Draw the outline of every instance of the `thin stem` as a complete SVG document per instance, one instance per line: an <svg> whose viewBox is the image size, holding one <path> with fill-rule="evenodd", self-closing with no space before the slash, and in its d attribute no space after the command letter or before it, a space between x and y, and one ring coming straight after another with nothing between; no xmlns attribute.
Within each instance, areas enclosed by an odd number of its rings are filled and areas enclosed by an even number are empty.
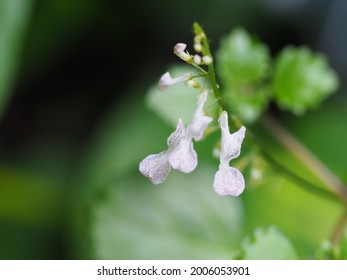
<svg viewBox="0 0 347 280"><path fill-rule="evenodd" d="M205 33L201 27L198 23L194 23L194 32L196 36L200 36L202 40L202 45L203 49L202 50L202 54L211 57L212 61L208 66L208 70L207 75L210 81L212 89L214 93L216 99L221 109L222 110L226 109L225 108L222 97L220 90L219 92L219 87L217 83L216 78L214 67L214 60L210 50L209 43L208 41Z"/></svg>
<svg viewBox="0 0 347 280"><path fill-rule="evenodd" d="M307 166L321 181L325 183L326 187L330 189L330 191L339 196L343 203L347 206L347 190L345 186L338 177L334 174L311 152L302 144L288 131L282 126L273 118L269 115L265 115L262 120L262 123L267 130L286 148L297 158Z"/></svg>
<svg viewBox="0 0 347 280"><path fill-rule="evenodd" d="M265 149L261 148L260 152L263 155L264 159L268 161L272 166L274 168L289 179L297 183L304 189L307 191L319 196L330 199L335 201L341 199L336 194L324 189L323 189L308 181L299 176L287 168L272 157Z"/></svg>
<svg viewBox="0 0 347 280"><path fill-rule="evenodd" d="M207 75L208 73L208 72L198 65L195 63L193 62L189 63L203 73L199 76Z"/></svg>

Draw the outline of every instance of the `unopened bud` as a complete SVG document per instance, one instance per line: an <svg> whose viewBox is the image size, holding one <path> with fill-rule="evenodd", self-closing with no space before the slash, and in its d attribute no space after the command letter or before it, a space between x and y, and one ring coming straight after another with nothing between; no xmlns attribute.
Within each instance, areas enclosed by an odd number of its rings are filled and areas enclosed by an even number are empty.
<svg viewBox="0 0 347 280"><path fill-rule="evenodd" d="M212 57L207 55L204 55L202 59L203 63L207 65L212 63Z"/></svg>
<svg viewBox="0 0 347 280"><path fill-rule="evenodd" d="M194 55L193 59L194 63L199 64L197 65L201 64L202 61L201 56L196 54L197 55Z"/></svg>
<svg viewBox="0 0 347 280"><path fill-rule="evenodd" d="M195 51L200 53L202 50L202 45L199 43L195 43L194 45L194 49Z"/></svg>

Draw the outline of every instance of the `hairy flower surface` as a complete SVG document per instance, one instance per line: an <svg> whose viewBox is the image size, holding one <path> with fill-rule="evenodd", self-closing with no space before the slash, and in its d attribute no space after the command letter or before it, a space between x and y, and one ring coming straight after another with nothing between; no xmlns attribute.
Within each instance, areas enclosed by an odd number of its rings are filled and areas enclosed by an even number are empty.
<svg viewBox="0 0 347 280"><path fill-rule="evenodd" d="M144 176L148 177L153 184L160 184L164 182L171 170L171 166L169 163L169 157L171 153L180 143L185 134L185 128L183 123L181 119L180 119L177 125L176 129L169 137L167 141L168 146L168 150L157 154L152 154L148 156L143 160L141 162L139 166L139 170Z"/></svg>
<svg viewBox="0 0 347 280"><path fill-rule="evenodd" d="M219 119L219 125L220 123L222 137L221 142L220 161L219 170L216 172L213 186L215 191L220 195L228 195L237 196L241 194L245 188L245 184L243 176L241 172L237 169L229 166L230 160L235 158L240 155L241 145L245 135L246 128L243 125L236 133L230 134L229 130L228 121L228 117L227 112L223 111Z"/></svg>
<svg viewBox="0 0 347 280"><path fill-rule="evenodd" d="M157 154L153 154L148 156L140 162L139 169L144 176L148 177L153 184L159 184L164 182L171 170L171 167L179 170L185 173L191 173L196 167L198 162L196 153L193 146L193 139L197 141L201 140L202 136L208 125L213 119L204 115L203 108L207 98L208 92L204 90L198 97L197 106L192 120L186 129L181 119L179 119L176 129L169 137L167 141L168 146L168 150Z"/></svg>
<svg viewBox="0 0 347 280"><path fill-rule="evenodd" d="M197 155L193 147L193 139L197 141L201 140L202 136L208 125L213 119L204 115L203 108L205 102L207 98L208 92L204 90L198 97L197 107L192 120L185 132L185 136L180 143L171 154L169 158L169 161L172 167L181 171L185 173L190 173L196 168L197 164Z"/></svg>

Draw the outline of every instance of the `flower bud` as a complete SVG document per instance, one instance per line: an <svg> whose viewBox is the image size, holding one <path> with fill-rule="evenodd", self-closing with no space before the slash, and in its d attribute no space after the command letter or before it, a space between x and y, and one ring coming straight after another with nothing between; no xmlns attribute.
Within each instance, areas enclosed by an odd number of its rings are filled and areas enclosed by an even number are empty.
<svg viewBox="0 0 347 280"><path fill-rule="evenodd" d="M187 45L183 43L179 43L175 45L174 49L174 53L183 60L188 62L189 61L191 60L191 55L189 55L186 51L185 53L186 46Z"/></svg>

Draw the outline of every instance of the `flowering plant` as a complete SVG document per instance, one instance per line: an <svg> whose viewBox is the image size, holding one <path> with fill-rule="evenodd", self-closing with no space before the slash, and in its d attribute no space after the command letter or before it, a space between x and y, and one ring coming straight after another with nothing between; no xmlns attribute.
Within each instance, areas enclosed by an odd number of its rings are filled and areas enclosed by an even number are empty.
<svg viewBox="0 0 347 280"><path fill-rule="evenodd" d="M346 154L340 148L341 131L338 124L342 119L326 113L330 106L318 106L338 88L338 78L322 54L313 52L306 47L286 47L272 59L268 47L243 29L237 28L222 39L219 47L212 55L209 38L199 24L195 23L193 46L181 43L174 44L173 53L181 59L180 64L169 67L153 86L149 88L145 100L131 101L132 114L125 110L121 119L118 115L108 122L113 129L116 121L120 130L114 130L114 138L110 137L109 130L96 155L103 160L91 160L95 176L90 185L102 185L111 183L102 181L106 173L117 178L100 196L100 203L92 205L92 218L93 239L99 258L181 258L200 259L204 258L277 259L320 258L346 258L347 236L345 229L346 189L341 172L322 161L324 148L330 154ZM322 126L328 131L322 134Z"/></svg>
<svg viewBox="0 0 347 280"><path fill-rule="evenodd" d="M201 140L208 125L212 122L212 118L205 115L203 111L209 90L200 85L194 78L202 76L207 78L214 77L211 81L212 87L216 90L215 97L219 103L221 112L219 120L222 135L219 170L216 172L214 182L214 190L220 195L230 195L237 196L241 194L245 188L245 184L243 176L237 169L229 166L230 160L239 156L241 148L241 144L245 136L245 128L243 125L236 133L230 134L228 123L228 113L223 111L222 100L215 81L213 66L213 60L205 34L201 27L196 23L194 26L195 31L194 44L194 49L200 54L190 55L186 48L186 44L178 43L174 48L174 53L184 61L194 66L199 70L199 74L195 75L189 73L185 73L173 79L168 71L160 78L158 88L164 90L179 83L184 82L189 87L200 89L196 109L191 122L186 129L181 119L179 119L176 129L167 140L169 148L167 151L147 156L140 164L139 168L141 173L150 179L152 183L159 184L164 182L170 171L171 167L186 173L192 172L197 167L197 155L193 147L193 139L197 141ZM209 66L208 72L201 68L201 64Z"/></svg>
<svg viewBox="0 0 347 280"><path fill-rule="evenodd" d="M247 181L238 168L229 166L229 161L240 156L243 139L247 137L251 147L243 157L244 164L239 165L243 170L248 165L252 166L248 182L254 180L262 180L264 170L259 163L259 158L286 176L311 193L328 197L339 197L343 203L347 202L347 191L339 179L335 176L308 150L276 121L268 115L262 115L270 101L277 103L280 108L301 116L307 110L316 106L337 88L337 76L327 65L323 57L312 53L306 48L286 48L279 56L274 66L272 76L270 76L269 53L266 47L259 42L253 41L243 29L238 29L222 42L222 47L217 56L220 78L225 88L219 88L214 66L215 60L210 51L209 40L200 25L194 23L194 49L198 54L191 55L187 50L187 45L182 43L175 44L174 53L184 61L195 68L197 72L186 72L174 78L167 72L160 78L158 88L163 91L182 83L188 87L198 90L196 108L191 122L186 128L181 118L178 119L176 129L167 140L168 150L157 154L151 154L141 161L139 168L141 173L156 185L164 182L172 168L187 173L194 171L198 162L198 157L193 145L193 140L199 141L219 129L212 125L217 121L221 132L221 138L214 150L220 160L219 168L214 177L213 188L218 195L238 196L243 193ZM308 167L320 178L327 183L328 189L321 189L289 169L272 155L248 128L247 132L243 123L249 126L258 121L262 117L268 130L295 155L304 161ZM302 75L300 89L285 86L297 75ZM281 235L276 228L272 228L267 232L259 231L261 235ZM340 225L334 234L332 242L336 244L341 236ZM217 110L206 115L206 108L216 106ZM244 245L244 253L251 249L254 245ZM230 134L229 120L236 131ZM321 75L320 79L311 75L310 71Z"/></svg>

